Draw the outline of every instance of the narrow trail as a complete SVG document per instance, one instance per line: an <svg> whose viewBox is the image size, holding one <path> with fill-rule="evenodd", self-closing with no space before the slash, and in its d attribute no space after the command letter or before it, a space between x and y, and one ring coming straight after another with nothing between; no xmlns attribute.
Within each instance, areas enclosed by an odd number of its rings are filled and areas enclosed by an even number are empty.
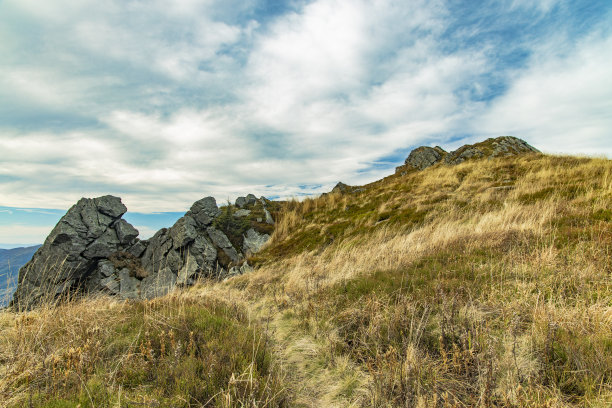
<svg viewBox="0 0 612 408"><path fill-rule="evenodd" d="M268 341L272 342L271 346L280 368L286 377L285 381L288 385L291 393L294 397L293 406L302 408L343 407L362 407L367 400L367 390L365 386L369 380L347 357L334 355L324 341L315 338L298 327L300 322L289 314L278 311L275 305L260 302L251 308L253 315L257 317L268 332Z"/></svg>

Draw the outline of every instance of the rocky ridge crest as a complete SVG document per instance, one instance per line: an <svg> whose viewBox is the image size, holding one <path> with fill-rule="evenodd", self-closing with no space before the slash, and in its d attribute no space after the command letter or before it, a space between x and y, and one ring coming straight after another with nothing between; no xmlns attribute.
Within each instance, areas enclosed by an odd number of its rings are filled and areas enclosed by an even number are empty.
<svg viewBox="0 0 612 408"><path fill-rule="evenodd" d="M396 174L405 174L410 171L415 170L423 170L438 163L443 163L449 165L454 165L459 164L467 160L484 158L507 157L530 153L540 153L540 151L521 139L511 136L502 136L495 138L490 138L482 142L471 145L465 145L452 152L447 152L439 146L434 147L422 146L415 149L410 153L403 165L396 168Z"/></svg>
<svg viewBox="0 0 612 408"><path fill-rule="evenodd" d="M63 216L33 257L19 272L18 286L11 303L18 310L29 309L38 304L85 293L104 293L127 299L144 299L164 295L177 286L190 286L199 278L223 279L246 272L252 268L245 262L247 256L260 250L269 238L273 228L274 221L270 208L275 204L262 197L258 199L252 193L246 197L239 197L234 204L219 208L213 197L207 197L195 202L187 212L172 227L161 229L148 240L138 240L139 231L122 218L127 210L120 198L109 195L95 198L82 198Z"/></svg>

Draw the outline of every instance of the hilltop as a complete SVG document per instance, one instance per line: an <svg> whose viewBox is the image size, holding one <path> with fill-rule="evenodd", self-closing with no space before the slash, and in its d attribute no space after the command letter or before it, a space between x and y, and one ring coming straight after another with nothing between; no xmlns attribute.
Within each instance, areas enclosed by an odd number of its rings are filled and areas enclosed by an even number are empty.
<svg viewBox="0 0 612 408"><path fill-rule="evenodd" d="M261 250L244 258L255 270L223 281L201 280L191 286L152 300L124 302L105 294L22 313L3 313L0 322L3 335L0 394L11 408L32 401L32 406L208 406L345 407L548 406L608 406L612 398L612 268L612 164L610 160L543 155L529 148L517 152L493 147L519 141L493 139L448 153L441 148L421 148L392 175L364 186L342 186L325 196L280 204L270 239ZM435 160L412 160L431 149Z"/></svg>

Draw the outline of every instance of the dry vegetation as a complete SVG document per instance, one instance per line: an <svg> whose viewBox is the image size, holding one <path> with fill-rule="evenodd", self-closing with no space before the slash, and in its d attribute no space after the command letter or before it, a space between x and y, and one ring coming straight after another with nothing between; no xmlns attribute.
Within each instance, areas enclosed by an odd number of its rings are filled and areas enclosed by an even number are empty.
<svg viewBox="0 0 612 408"><path fill-rule="evenodd" d="M248 310L239 302L227 302L211 296L196 295L192 293L177 293L153 301L135 302L120 302L107 298L81 300L20 314L3 313L0 317L1 342L0 347L0 407L160 407L213 406L217 407L256 406L280 407L287 406L282 380L274 371L266 333L257 325L249 321Z"/></svg>
<svg viewBox="0 0 612 408"><path fill-rule="evenodd" d="M255 299L266 293L281 313L294 321L297 328L320 344L328 367L347 358L361 371L353 383L347 386L343 395L361 406L612 406L612 163L608 160L533 155L521 158L470 162L454 167L440 166L402 176L393 176L372 184L359 194L333 195L291 204L277 228L270 247L255 260L263 265L255 274L234 280L231 284Z"/></svg>
<svg viewBox="0 0 612 408"><path fill-rule="evenodd" d="M0 395L7 406L94 406L137 406L135 402L158 406L449 407L560 407L571 406L610 407L612 401L612 161L597 159L533 155L516 158L475 161L451 167L441 165L402 176L392 176L369 185L362 192L287 203L268 248L250 260L260 267L253 273L221 283L202 284L186 292L146 303L125 303L97 299L21 314L1 314Z"/></svg>

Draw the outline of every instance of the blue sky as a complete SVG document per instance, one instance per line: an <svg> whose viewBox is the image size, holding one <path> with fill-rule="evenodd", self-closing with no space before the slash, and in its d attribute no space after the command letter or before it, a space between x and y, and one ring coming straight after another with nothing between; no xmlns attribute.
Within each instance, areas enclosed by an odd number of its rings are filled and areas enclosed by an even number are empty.
<svg viewBox="0 0 612 408"><path fill-rule="evenodd" d="M402 1L319 0L307 1L207 0L150 1L132 0L4 0L0 4L0 244L41 243L61 214L80 198L109 194L120 195L130 211L128 218L146 235L171 222L201 196L213 195L220 202L251 192L272 197L300 196L328 191L336 182L363 184L391 173L413 147L435 143L449 149L491 136L515 135L546 152L612 156L612 5L609 1L519 0L473 2L456 0Z"/></svg>

